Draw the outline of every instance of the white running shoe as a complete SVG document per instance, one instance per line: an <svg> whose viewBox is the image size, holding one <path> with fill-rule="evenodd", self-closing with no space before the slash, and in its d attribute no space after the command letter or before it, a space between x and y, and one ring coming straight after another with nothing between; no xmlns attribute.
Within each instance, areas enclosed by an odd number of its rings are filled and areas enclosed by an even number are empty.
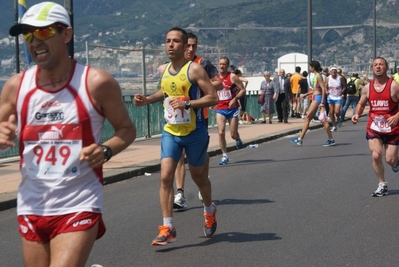
<svg viewBox="0 0 399 267"><path fill-rule="evenodd" d="M178 192L174 197L174 203L173 208L179 210L177 211L182 211L187 209L187 202L185 198L181 192Z"/></svg>

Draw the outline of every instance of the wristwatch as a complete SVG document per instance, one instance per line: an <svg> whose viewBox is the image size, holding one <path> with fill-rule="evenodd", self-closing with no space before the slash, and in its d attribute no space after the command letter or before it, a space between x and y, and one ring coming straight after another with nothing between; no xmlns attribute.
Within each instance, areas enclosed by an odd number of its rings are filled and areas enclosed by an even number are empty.
<svg viewBox="0 0 399 267"><path fill-rule="evenodd" d="M191 102L189 100L185 100L187 101L184 101L185 107L186 110L190 109L191 105Z"/></svg>
<svg viewBox="0 0 399 267"><path fill-rule="evenodd" d="M102 148L104 155L104 162L106 162L110 160L110 159L113 155L113 153L111 149L110 148L110 147L104 145L100 145Z"/></svg>

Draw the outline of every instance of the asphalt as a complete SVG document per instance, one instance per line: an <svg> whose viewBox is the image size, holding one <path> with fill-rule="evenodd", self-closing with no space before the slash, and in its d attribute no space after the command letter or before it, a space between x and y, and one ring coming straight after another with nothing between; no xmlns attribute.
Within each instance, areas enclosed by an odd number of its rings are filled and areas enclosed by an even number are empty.
<svg viewBox="0 0 399 267"><path fill-rule="evenodd" d="M130 146L120 153L115 156L103 166L104 180L104 185L106 185L128 179L143 175L149 175L160 170L160 136L154 136L147 139L141 138L134 141ZM259 119L249 124L239 124L239 133L245 148L251 144L259 144L280 138L289 135L299 135L303 125L303 119L299 118L289 118L288 123L278 123L275 117L272 124L261 124ZM21 181L21 176L19 170L19 164L18 157L0 160L0 170L1 174L0 185L0 211L16 207L16 199L18 187ZM218 132L216 126L210 126L209 131L210 141L208 151L209 157L218 156L221 152L218 142ZM236 150L235 142L230 136L228 126L226 126L226 139L228 151ZM311 123L309 130L317 129L323 126L319 123ZM346 116L348 118L352 115L352 110L348 109ZM349 120L343 123L351 123ZM363 115L366 115L366 110Z"/></svg>

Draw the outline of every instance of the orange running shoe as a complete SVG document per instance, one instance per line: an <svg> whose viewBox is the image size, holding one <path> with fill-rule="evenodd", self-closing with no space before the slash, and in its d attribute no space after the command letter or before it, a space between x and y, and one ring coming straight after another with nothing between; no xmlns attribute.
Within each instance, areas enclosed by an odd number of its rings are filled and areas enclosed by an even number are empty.
<svg viewBox="0 0 399 267"><path fill-rule="evenodd" d="M152 245L154 246L159 245L167 245L167 243L171 243L176 241L176 230L173 226L172 230L169 226L163 225L158 227L160 231L157 237L152 241Z"/></svg>
<svg viewBox="0 0 399 267"><path fill-rule="evenodd" d="M216 214L216 206L213 202L212 204L213 210L213 214L208 214L204 213L205 223L204 229L204 233L206 237L212 237L215 232L217 227Z"/></svg>

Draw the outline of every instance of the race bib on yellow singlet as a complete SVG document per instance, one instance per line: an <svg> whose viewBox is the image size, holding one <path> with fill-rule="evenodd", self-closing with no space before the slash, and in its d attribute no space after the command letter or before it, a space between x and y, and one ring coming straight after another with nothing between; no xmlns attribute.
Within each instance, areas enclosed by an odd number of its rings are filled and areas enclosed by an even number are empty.
<svg viewBox="0 0 399 267"><path fill-rule="evenodd" d="M71 178L80 175L80 167L79 153L82 148L82 127L78 124L68 124L66 125L60 124L53 125L27 126L23 130L24 150L24 161L28 174L33 177L53 179L58 178Z"/></svg>
<svg viewBox="0 0 399 267"><path fill-rule="evenodd" d="M166 97L164 101L164 117L167 123L172 124L187 124L191 123L191 109L186 110L186 109L181 110L180 108L176 110L170 105L170 101L175 98L167 97ZM184 100L189 100L189 97L180 97L176 99L186 101Z"/></svg>
<svg viewBox="0 0 399 267"><path fill-rule="evenodd" d="M384 116L380 115L381 116L376 116L372 121L370 128L375 131L385 133L389 133L391 132L391 128L388 123Z"/></svg>
<svg viewBox="0 0 399 267"><path fill-rule="evenodd" d="M217 93L220 101L221 100L228 100L232 99L232 95L230 90L218 90Z"/></svg>

